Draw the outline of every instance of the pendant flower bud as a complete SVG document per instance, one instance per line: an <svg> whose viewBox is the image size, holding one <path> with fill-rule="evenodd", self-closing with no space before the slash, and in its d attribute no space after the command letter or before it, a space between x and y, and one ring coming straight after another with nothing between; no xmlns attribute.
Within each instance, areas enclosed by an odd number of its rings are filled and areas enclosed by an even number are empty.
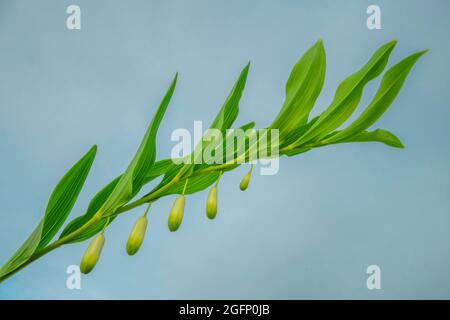
<svg viewBox="0 0 450 320"><path fill-rule="evenodd" d="M147 216L143 216L138 219L137 220L131 232L130 233L126 246L126 250L129 256L136 254L140 247L144 239L147 227L148 221L146 217Z"/></svg>
<svg viewBox="0 0 450 320"><path fill-rule="evenodd" d="M175 201L172 207L170 214L169 213L168 226L170 231L173 232L177 230L181 224L183 217L184 213L185 201L185 197L184 195L180 195Z"/></svg>
<svg viewBox="0 0 450 320"><path fill-rule="evenodd" d="M251 168L248 173L244 176L240 183L240 189L241 191L245 191L248 187L250 181L252 170L252 168Z"/></svg>
<svg viewBox="0 0 450 320"><path fill-rule="evenodd" d="M206 212L207 216L209 219L213 219L216 217L217 211L217 186L213 186L210 190L208 194L206 205Z"/></svg>
<svg viewBox="0 0 450 320"><path fill-rule="evenodd" d="M97 263L101 254L102 250L105 240L104 234L99 234L92 240L84 254L82 260L80 264L80 270L83 274L87 274L93 270Z"/></svg>

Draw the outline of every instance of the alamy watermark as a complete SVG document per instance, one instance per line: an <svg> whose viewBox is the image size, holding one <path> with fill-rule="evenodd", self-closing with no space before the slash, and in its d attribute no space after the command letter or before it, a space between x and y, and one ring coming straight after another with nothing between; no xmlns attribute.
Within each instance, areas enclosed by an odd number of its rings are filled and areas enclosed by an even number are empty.
<svg viewBox="0 0 450 320"><path fill-rule="evenodd" d="M81 274L80 269L78 265L69 265L66 269L66 274L67 272L68 276L66 280L66 288L70 290L75 290L73 289L80 290L81 288Z"/></svg>
<svg viewBox="0 0 450 320"><path fill-rule="evenodd" d="M369 15L366 21L366 25L369 30L380 30L381 28L381 8L377 5L372 4L367 7L366 13Z"/></svg>
<svg viewBox="0 0 450 320"><path fill-rule="evenodd" d="M367 279L366 283L367 289L372 290L377 289L377 290L381 289L381 268L377 265L369 265L366 270L366 272L369 276Z"/></svg>
<svg viewBox="0 0 450 320"><path fill-rule="evenodd" d="M81 10L79 6L77 5L69 5L66 10L66 13L70 15L66 18L66 25L67 29L72 30L80 30L81 28Z"/></svg>

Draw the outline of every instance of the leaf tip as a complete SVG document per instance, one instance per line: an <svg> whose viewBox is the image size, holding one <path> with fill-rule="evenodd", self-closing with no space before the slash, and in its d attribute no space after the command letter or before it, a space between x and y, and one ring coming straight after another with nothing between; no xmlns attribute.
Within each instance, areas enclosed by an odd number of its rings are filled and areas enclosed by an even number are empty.
<svg viewBox="0 0 450 320"><path fill-rule="evenodd" d="M425 49L425 50L420 51L419 50L418 55L421 56L429 52L431 50L429 49Z"/></svg>
<svg viewBox="0 0 450 320"><path fill-rule="evenodd" d="M321 38L315 43L314 47L313 45L314 50L318 51L320 54L325 55L325 50L324 43L322 38Z"/></svg>
<svg viewBox="0 0 450 320"><path fill-rule="evenodd" d="M406 148L405 147L401 141L396 137L393 138L395 138L389 145L396 148L402 149Z"/></svg>
<svg viewBox="0 0 450 320"><path fill-rule="evenodd" d="M170 95L172 94L175 89L177 83L178 75L178 71L177 71L174 76L172 81L168 90L169 93L170 91Z"/></svg>
<svg viewBox="0 0 450 320"><path fill-rule="evenodd" d="M394 47L396 46L398 41L395 39L393 40L392 40L386 44L389 46Z"/></svg>
<svg viewBox="0 0 450 320"><path fill-rule="evenodd" d="M417 60L422 56L430 50L428 49L426 49L412 54L403 60L410 60L411 62L411 66L416 63Z"/></svg>
<svg viewBox="0 0 450 320"><path fill-rule="evenodd" d="M379 49L385 51L390 54L393 50L397 44L397 40L395 39L393 40L392 40L388 42Z"/></svg>
<svg viewBox="0 0 450 320"><path fill-rule="evenodd" d="M241 74L247 76L251 63L250 59L242 71Z"/></svg>
<svg viewBox="0 0 450 320"><path fill-rule="evenodd" d="M95 143L90 149L87 154L94 156L96 155L97 150L97 146Z"/></svg>

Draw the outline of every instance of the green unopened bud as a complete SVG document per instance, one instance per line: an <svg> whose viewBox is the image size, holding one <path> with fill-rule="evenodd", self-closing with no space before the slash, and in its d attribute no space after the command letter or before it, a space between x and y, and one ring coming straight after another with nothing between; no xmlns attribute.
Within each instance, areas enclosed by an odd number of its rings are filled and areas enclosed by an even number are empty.
<svg viewBox="0 0 450 320"><path fill-rule="evenodd" d="M240 189L241 191L245 191L248 187L250 181L252 170L252 168L251 168L248 173L244 176L240 183Z"/></svg>
<svg viewBox="0 0 450 320"><path fill-rule="evenodd" d="M99 234L92 240L84 254L82 260L80 264L80 271L85 274L87 274L93 270L99 259L105 240L105 238L103 234Z"/></svg>
<svg viewBox="0 0 450 320"><path fill-rule="evenodd" d="M181 224L183 217L184 213L185 201L185 197L184 195L180 195L175 201L172 207L170 214L169 213L168 226L170 231L173 232L177 230Z"/></svg>
<svg viewBox="0 0 450 320"><path fill-rule="evenodd" d="M143 216L138 219L137 220L129 236L126 247L126 252L127 250L128 255L134 255L139 249L144 239L146 230L148 222L147 217Z"/></svg>
<svg viewBox="0 0 450 320"><path fill-rule="evenodd" d="M213 219L216 217L217 211L217 186L213 186L210 190L208 194L208 196L206 204L206 212L207 216L209 219Z"/></svg>

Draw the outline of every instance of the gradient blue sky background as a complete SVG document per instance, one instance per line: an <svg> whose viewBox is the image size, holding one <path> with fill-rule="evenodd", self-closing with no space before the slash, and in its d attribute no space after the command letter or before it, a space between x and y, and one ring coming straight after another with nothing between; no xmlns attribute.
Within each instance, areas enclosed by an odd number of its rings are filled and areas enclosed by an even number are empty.
<svg viewBox="0 0 450 320"><path fill-rule="evenodd" d="M323 38L327 53L327 76L315 114L328 106L340 81L363 65L378 47L391 39L399 39L390 64L420 49L432 49L414 68L396 102L375 126L394 131L407 147L403 151L378 144L355 144L332 146L280 161L280 172L274 176L256 176L245 194L237 189L246 166L224 176L220 185L220 205L217 219L209 222L204 215L205 192L188 197L184 222L178 233L167 231L167 215L174 197L164 198L151 208L148 238L137 256L129 258L124 249L128 233L143 207L121 217L106 231L106 244L101 261L91 275L82 278L82 290L66 290L66 266L78 263L88 243L61 248L25 269L0 286L0 299L161 298L370 298L450 298L450 174L449 169L450 151L450 88L449 61L450 1L96 1L10 1L0 1L0 204L0 263L5 262L39 222L51 191L63 173L94 143L99 145L96 161L71 217L82 213L93 194L112 178L125 169L175 71L180 73L178 86L158 135L158 159L170 156L170 134L174 128L192 128L193 120L211 121L247 60L252 63L237 125L255 120L258 127L265 127L274 118L284 99L284 85L293 65L318 38ZM66 6L75 3L82 7L82 31L70 31L65 28ZM371 31L366 28L366 7L374 2L382 7L382 30ZM382 267L382 290L369 291L366 287L366 268L373 263ZM368 84L361 105L367 105L380 81Z"/></svg>

